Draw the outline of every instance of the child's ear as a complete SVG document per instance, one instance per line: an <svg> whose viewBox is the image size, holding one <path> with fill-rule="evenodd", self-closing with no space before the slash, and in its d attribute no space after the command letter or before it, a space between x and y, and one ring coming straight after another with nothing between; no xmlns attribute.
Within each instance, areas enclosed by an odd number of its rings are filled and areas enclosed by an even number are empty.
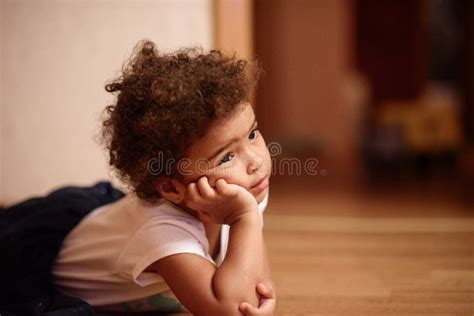
<svg viewBox="0 0 474 316"><path fill-rule="evenodd" d="M155 185L156 189L157 189L162 197L176 204L178 204L183 201L186 188L181 182L174 178L168 177L160 177L156 180Z"/></svg>

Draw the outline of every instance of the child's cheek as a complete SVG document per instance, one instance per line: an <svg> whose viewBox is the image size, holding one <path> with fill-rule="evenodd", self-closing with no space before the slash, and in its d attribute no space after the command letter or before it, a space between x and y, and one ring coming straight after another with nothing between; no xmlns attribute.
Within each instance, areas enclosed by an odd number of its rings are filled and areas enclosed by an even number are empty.
<svg viewBox="0 0 474 316"><path fill-rule="evenodd" d="M215 187L217 180L222 179L224 179L227 183L231 183L230 179L228 177L217 175L209 175L209 182L211 186L215 188Z"/></svg>
<svg viewBox="0 0 474 316"><path fill-rule="evenodd" d="M237 184L234 178L230 175L226 174L222 172L212 172L207 175L210 183L211 187L215 187L216 182L220 179L224 179L227 183L232 184Z"/></svg>
<svg viewBox="0 0 474 316"><path fill-rule="evenodd" d="M239 185L245 187L246 180L245 178L246 172L243 166L239 164L232 164L227 167L211 169L207 174L210 181L211 186L215 188L215 184L218 179L224 179L227 183Z"/></svg>

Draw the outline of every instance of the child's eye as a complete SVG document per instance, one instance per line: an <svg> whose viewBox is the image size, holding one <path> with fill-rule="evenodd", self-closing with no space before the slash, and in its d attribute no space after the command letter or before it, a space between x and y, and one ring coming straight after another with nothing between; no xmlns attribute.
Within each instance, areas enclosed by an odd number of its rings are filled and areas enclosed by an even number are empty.
<svg viewBox="0 0 474 316"><path fill-rule="evenodd" d="M256 137L257 139L258 134L257 136L258 132L258 129L255 129L250 132L252 133L250 133L248 138L251 140L255 139Z"/></svg>
<svg viewBox="0 0 474 316"><path fill-rule="evenodd" d="M217 164L220 165L223 163L225 163L231 160L233 160L231 159L235 156L234 155L229 153L227 154L223 157L223 159Z"/></svg>

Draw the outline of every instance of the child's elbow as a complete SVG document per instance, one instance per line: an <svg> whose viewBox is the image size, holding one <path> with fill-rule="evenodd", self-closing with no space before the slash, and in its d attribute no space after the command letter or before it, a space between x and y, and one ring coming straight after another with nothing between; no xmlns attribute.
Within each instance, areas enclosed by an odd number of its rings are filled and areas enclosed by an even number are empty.
<svg viewBox="0 0 474 316"><path fill-rule="evenodd" d="M256 281L252 281L248 278L242 278L238 283L233 280L223 280L226 282L214 283L214 289L215 301L217 308L211 313L205 313L202 315L227 315L232 316L234 315L240 316L245 315L239 311L239 306L244 302L248 303L253 306L258 306L259 300L259 296L255 289Z"/></svg>
<svg viewBox="0 0 474 316"><path fill-rule="evenodd" d="M258 306L259 300L259 296L256 290L257 281L251 281L248 279L242 278L238 284L235 281L231 282L226 282L226 286L222 286L217 285L214 287L216 298L220 305L226 308L229 306L235 307L236 312L241 303L245 302L251 304L249 305ZM242 315L241 313L236 315Z"/></svg>

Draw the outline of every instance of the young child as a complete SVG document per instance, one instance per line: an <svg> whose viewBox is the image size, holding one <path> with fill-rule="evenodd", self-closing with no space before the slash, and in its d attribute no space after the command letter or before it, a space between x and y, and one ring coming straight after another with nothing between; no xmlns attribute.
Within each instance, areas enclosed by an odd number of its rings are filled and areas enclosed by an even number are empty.
<svg viewBox="0 0 474 316"><path fill-rule="evenodd" d="M84 218L66 237L53 270L56 286L66 294L84 299L98 310L117 311L155 311L170 312L188 311L196 315L273 315L276 303L262 232L263 212L267 204L271 166L270 156L262 136L258 130L254 112L249 102L260 72L254 64L214 51L204 53L197 49L185 49L172 54L160 54L152 42L142 42L136 48L129 62L124 66L120 77L105 87L108 92L117 93L116 103L108 106L103 124L102 136L110 155L110 165L133 191L116 202L97 208Z"/></svg>

